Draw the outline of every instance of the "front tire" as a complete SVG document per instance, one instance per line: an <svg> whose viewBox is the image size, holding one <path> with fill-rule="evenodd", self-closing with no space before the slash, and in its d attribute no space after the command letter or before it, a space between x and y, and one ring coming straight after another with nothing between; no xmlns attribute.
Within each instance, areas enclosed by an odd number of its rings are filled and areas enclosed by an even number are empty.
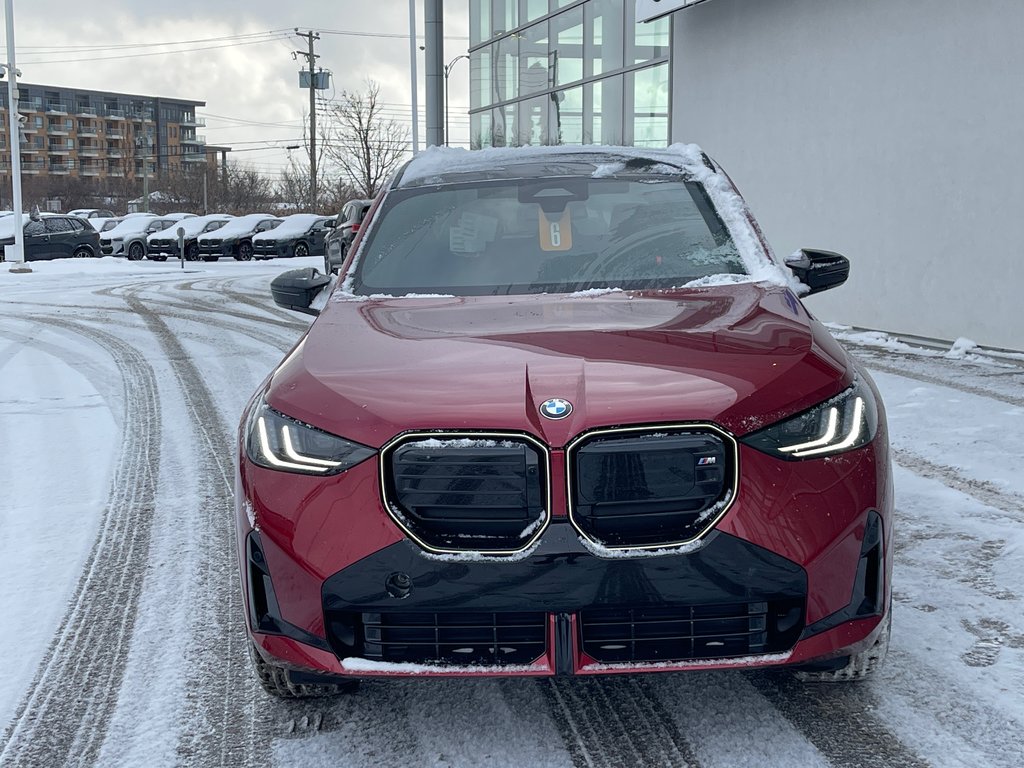
<svg viewBox="0 0 1024 768"><path fill-rule="evenodd" d="M294 257L299 258L307 257L309 254L309 250L308 246L304 243L299 242L294 248Z"/></svg>
<svg viewBox="0 0 1024 768"><path fill-rule="evenodd" d="M243 242L239 244L236 259L242 261L250 261L253 257L253 248L251 243L247 242Z"/></svg>
<svg viewBox="0 0 1024 768"><path fill-rule="evenodd" d="M145 248L141 243L135 242L130 245L127 256L130 261L140 261L146 256Z"/></svg>
<svg viewBox="0 0 1024 768"><path fill-rule="evenodd" d="M266 692L276 697L288 699L300 699L330 697L354 692L358 687L358 681L354 680L341 684L297 684L290 681L286 669L266 661L251 640L248 645L250 657L257 678Z"/></svg>
<svg viewBox="0 0 1024 768"><path fill-rule="evenodd" d="M185 254L185 261L194 261L198 260L199 256L199 249L197 244L193 244L186 247Z"/></svg>

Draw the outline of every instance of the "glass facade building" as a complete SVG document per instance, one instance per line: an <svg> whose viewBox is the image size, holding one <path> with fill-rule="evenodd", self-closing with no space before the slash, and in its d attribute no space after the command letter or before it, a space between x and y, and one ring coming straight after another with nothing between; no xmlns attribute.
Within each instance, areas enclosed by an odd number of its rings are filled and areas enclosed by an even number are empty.
<svg viewBox="0 0 1024 768"><path fill-rule="evenodd" d="M470 13L471 143L472 148L556 144L597 144L664 146L670 141L669 18L637 24L633 0L469 0Z"/></svg>

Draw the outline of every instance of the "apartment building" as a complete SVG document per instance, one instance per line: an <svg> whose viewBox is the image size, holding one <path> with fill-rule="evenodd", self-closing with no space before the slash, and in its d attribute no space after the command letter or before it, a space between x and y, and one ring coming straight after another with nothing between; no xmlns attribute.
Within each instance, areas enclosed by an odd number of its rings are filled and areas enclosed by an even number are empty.
<svg viewBox="0 0 1024 768"><path fill-rule="evenodd" d="M21 144L21 167L24 176L56 177L67 176L89 179L142 178L148 173L152 178L163 172L216 164L216 156L226 148L207 148L205 138L196 132L206 124L196 114L196 108L205 106L205 102L51 86L19 83L18 111L23 116ZM0 177L11 177L11 147L16 144L8 134L8 97L5 89L0 96Z"/></svg>

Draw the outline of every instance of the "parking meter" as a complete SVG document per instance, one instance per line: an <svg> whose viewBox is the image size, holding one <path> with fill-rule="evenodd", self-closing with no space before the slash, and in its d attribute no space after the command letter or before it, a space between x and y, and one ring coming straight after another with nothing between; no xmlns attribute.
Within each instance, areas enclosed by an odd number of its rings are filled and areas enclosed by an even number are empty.
<svg viewBox="0 0 1024 768"><path fill-rule="evenodd" d="M182 269L184 269L185 253L185 231L183 227L179 226L176 231L178 242L179 257Z"/></svg>

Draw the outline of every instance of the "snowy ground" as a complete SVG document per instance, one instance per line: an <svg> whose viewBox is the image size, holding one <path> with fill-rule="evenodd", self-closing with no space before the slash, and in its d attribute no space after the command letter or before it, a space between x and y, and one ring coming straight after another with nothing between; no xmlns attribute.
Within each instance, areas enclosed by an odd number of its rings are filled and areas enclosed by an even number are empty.
<svg viewBox="0 0 1024 768"><path fill-rule="evenodd" d="M778 673L711 672L610 679L370 682L353 696L326 703L288 704L267 698L251 680L244 648L231 527L233 431L244 401L305 328L306 318L274 308L266 285L282 269L316 264L318 260L175 265L104 260L38 264L30 275L12 275L0 266L0 605L4 631L0 633L0 765L53 765L556 766L1019 766L1024 764L1024 429L1024 359L978 357L963 343L949 355L914 350L874 335L836 332L874 371L888 408L896 461L898 531L893 646L885 673L862 686L803 686Z"/></svg>

